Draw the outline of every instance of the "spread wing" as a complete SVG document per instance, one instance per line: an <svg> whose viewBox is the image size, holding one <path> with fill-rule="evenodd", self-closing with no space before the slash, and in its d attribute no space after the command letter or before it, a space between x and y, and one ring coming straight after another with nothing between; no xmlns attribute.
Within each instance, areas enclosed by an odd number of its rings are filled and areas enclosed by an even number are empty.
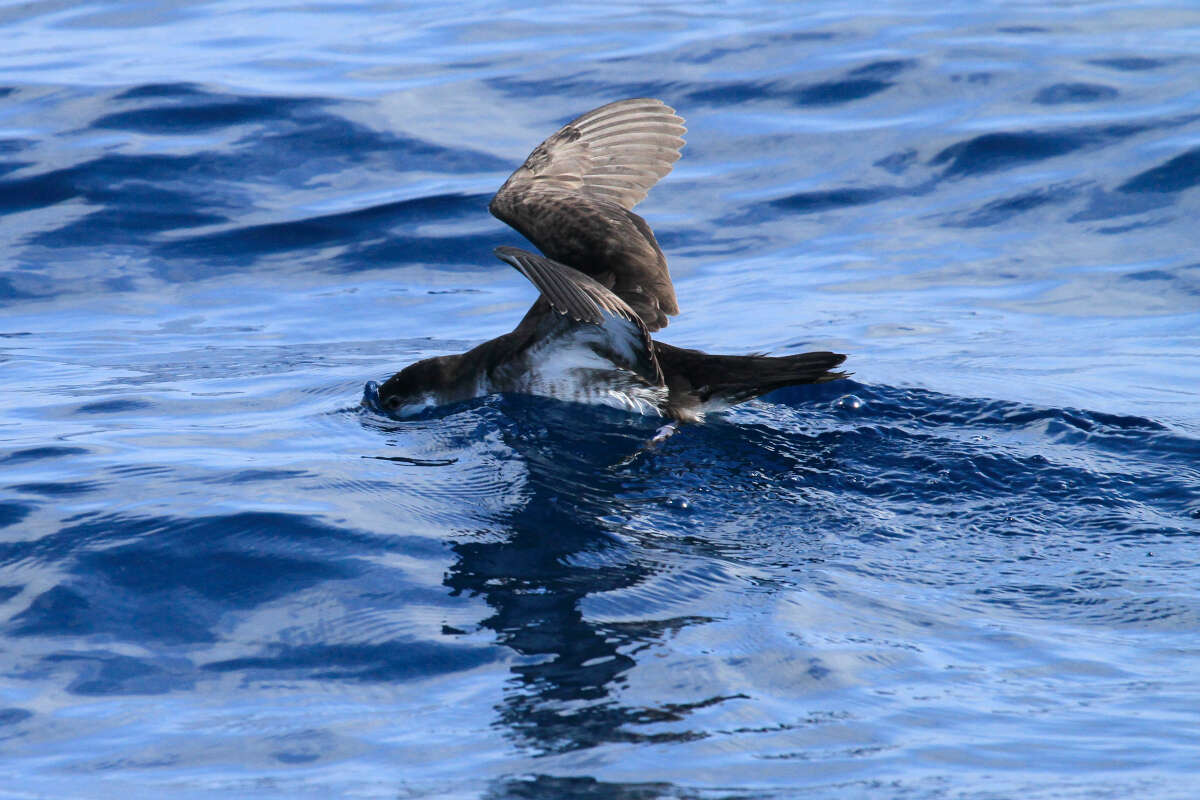
<svg viewBox="0 0 1200 800"><path fill-rule="evenodd" d="M577 322L604 326L613 333L612 350L604 355L635 372L654 385L663 385L664 381L649 331L640 317L629 305L600 283L576 270L552 260L517 248L501 246L494 250L497 257L514 267L533 283L553 309ZM610 324L614 319L619 323L615 327Z"/></svg>
<svg viewBox="0 0 1200 800"><path fill-rule="evenodd" d="M666 261L649 225L631 210L679 158L686 129L672 108L655 99L638 98L614 102L589 112L572 121L538 146L498 191L488 207L495 216L513 226L551 258L597 279L633 308L651 331L667 325L667 316L679 313Z"/></svg>

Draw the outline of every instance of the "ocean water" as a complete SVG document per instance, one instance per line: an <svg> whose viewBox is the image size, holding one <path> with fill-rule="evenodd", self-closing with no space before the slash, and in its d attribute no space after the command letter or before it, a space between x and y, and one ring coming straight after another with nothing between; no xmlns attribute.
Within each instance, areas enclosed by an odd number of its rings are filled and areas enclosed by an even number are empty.
<svg viewBox="0 0 1200 800"><path fill-rule="evenodd" d="M0 4L0 798L332 798L1193 798L1200 783L1200 12L1191 2L697 3L531 5L57 1ZM510 329L534 298L531 286L490 252L523 239L487 214L488 198L535 144L577 113L625 96L659 96L688 120L685 156L639 208L665 247L683 311L659 338L715 352L847 352L851 380L775 392L641 452L657 421L535 398L492 396L399 422L363 406L364 386L421 357L458 351Z"/></svg>

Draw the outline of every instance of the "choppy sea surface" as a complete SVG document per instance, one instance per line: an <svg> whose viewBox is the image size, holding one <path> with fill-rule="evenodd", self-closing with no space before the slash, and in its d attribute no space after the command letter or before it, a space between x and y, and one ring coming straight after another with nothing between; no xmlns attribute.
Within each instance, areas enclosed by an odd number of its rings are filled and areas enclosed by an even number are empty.
<svg viewBox="0 0 1200 800"><path fill-rule="evenodd" d="M54 0L0 5L0 762L0 797L335 798L1191 798L1200 780L1200 10L1190 2L701 3L524 5ZM517 396L484 398L403 422L362 406L364 386L421 357L458 351L512 328L534 291L490 250L524 240L487 214L488 198L535 144L577 113L628 96L659 96L688 119L685 157L640 207L666 249L683 312L659 338L715 352L845 351L852 380L775 392L638 454L658 423L610 411Z"/></svg>

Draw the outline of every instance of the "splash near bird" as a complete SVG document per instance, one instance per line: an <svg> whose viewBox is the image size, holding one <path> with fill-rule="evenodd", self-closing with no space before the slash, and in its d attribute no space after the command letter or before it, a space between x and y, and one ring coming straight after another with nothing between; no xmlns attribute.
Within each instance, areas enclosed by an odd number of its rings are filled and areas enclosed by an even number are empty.
<svg viewBox="0 0 1200 800"><path fill-rule="evenodd" d="M831 381L847 374L830 370L846 360L841 353L815 352L779 357L760 355L715 355L658 342L650 336L680 312L665 257L648 224L632 210L679 159L686 127L673 109L656 99L638 98L614 102L579 116L539 145L501 187L490 203L490 211L538 246L544 256L506 245L494 253L526 277L541 294L514 330L460 354L428 358L408 366L388 379L379 389L379 404L399 416L488 394L505 392L541 395L567 401L607 405L682 422L702 421L704 415L786 386Z"/></svg>

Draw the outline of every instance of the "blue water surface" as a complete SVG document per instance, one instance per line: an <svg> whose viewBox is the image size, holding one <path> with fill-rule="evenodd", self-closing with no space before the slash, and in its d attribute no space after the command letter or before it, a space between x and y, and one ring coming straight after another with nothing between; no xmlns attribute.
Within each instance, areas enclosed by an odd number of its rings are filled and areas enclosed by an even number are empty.
<svg viewBox="0 0 1200 800"><path fill-rule="evenodd" d="M516 3L60 2L0 6L0 749L0 797L336 798L1195 798L1200 776L1200 13L1192 2L697 3L520 5ZM713 352L848 352L852 380L775 392L641 452L657 421L537 398L488 397L399 422L360 404L365 385L420 357L458 351L512 328L535 294L491 249L523 239L487 214L488 198L535 144L577 113L625 96L659 96L688 119L685 157L640 207L667 252L683 311L660 338Z"/></svg>

